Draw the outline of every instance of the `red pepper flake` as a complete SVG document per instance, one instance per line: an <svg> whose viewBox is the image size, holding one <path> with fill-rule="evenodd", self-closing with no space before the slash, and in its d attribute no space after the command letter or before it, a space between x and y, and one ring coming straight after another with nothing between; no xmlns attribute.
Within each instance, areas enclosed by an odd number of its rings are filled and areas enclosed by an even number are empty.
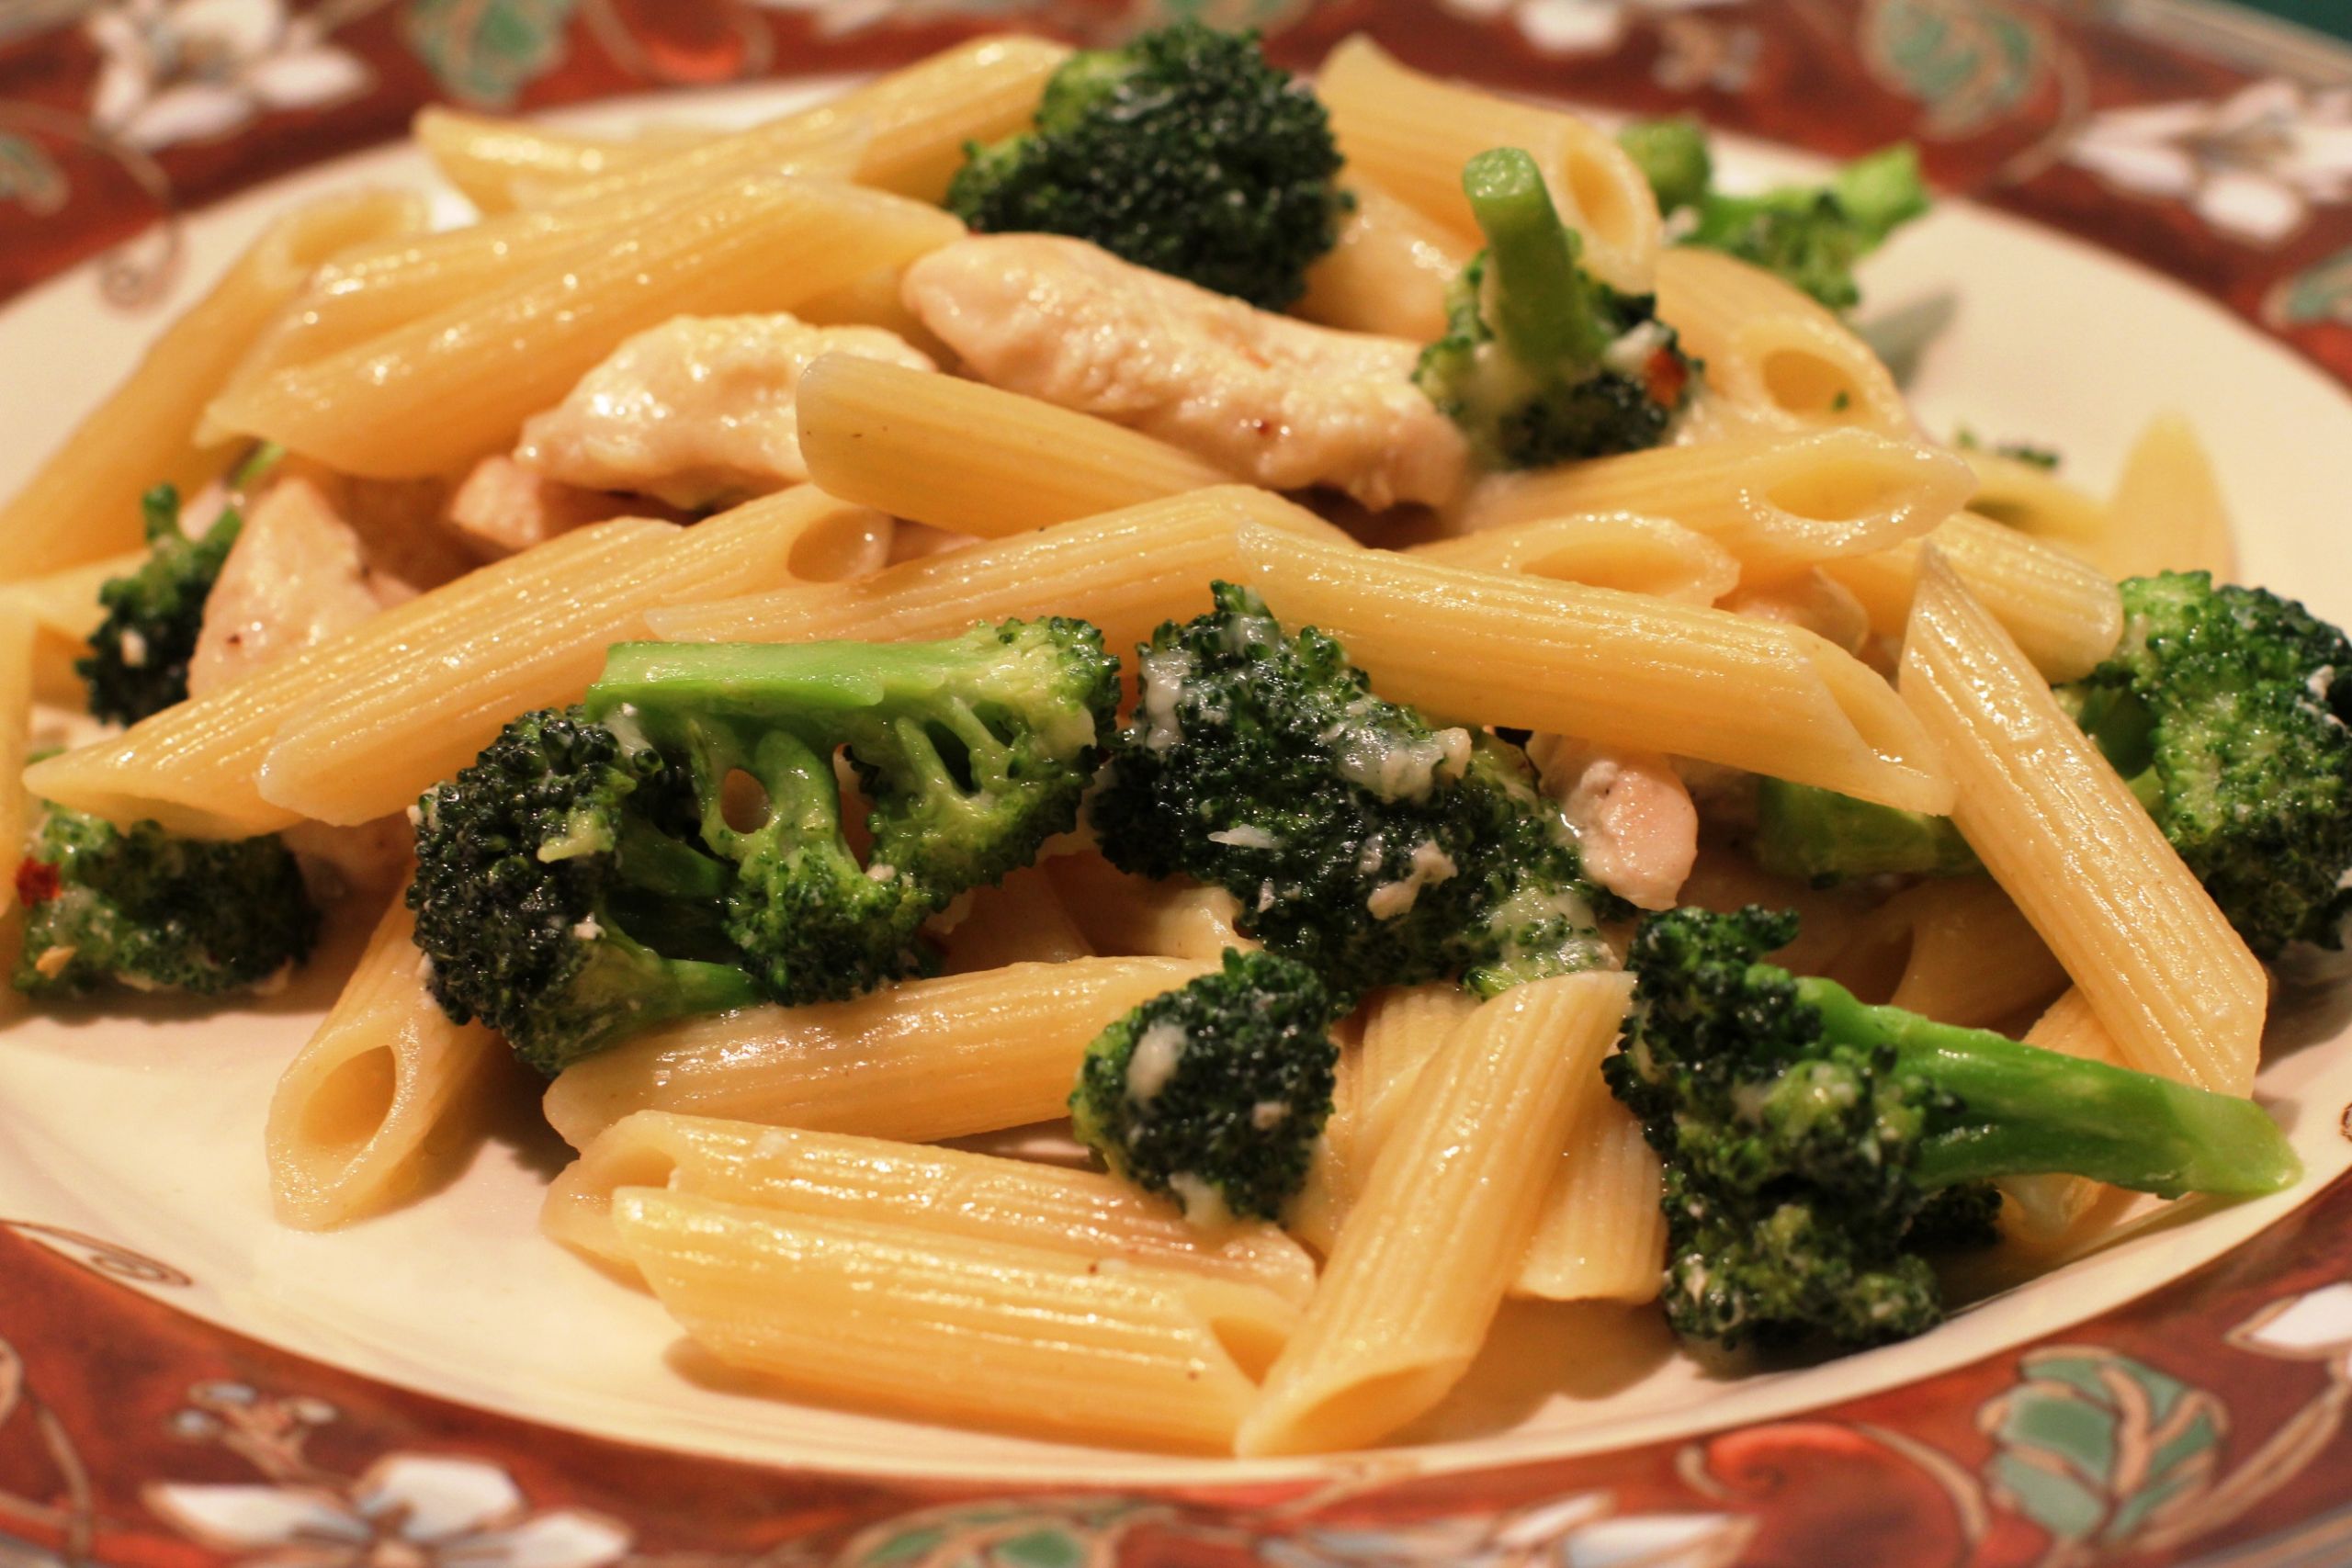
<svg viewBox="0 0 2352 1568"><path fill-rule="evenodd" d="M1671 409L1679 405L1688 385L1689 372L1687 362L1669 348L1662 346L1653 350L1644 366L1645 392L1651 400L1661 407Z"/></svg>
<svg viewBox="0 0 2352 1568"><path fill-rule="evenodd" d="M20 863L15 876L17 894L21 903L28 908L40 905L56 897L61 890L60 874L57 865L28 856Z"/></svg>

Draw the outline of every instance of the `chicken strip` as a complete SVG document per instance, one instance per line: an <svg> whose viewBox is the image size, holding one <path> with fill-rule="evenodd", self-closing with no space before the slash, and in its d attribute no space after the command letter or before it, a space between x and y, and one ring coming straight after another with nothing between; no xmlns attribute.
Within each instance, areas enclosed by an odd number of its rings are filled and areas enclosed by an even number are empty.
<svg viewBox="0 0 2352 1568"><path fill-rule="evenodd" d="M512 556L582 526L620 516L641 515L666 521L683 520L683 513L658 502L583 489L550 479L503 454L481 457L459 485L448 503L447 523L481 559L487 561Z"/></svg>
<svg viewBox="0 0 2352 1568"><path fill-rule="evenodd" d="M588 490L640 492L688 509L778 490L808 478L797 440L796 394L800 374L820 354L842 353L929 371L933 361L886 330L863 326L813 326L787 313L723 317L680 317L630 337L582 378L560 405L526 422L514 457L524 466L553 480Z"/></svg>
<svg viewBox="0 0 2352 1568"><path fill-rule="evenodd" d="M1559 802L1577 833L1586 874L1633 904L1650 910L1671 908L1697 857L1699 818L1689 793L1666 756L1656 753L1606 749L1566 737L1536 736L1527 747L1544 790Z"/></svg>
<svg viewBox="0 0 2352 1568"><path fill-rule="evenodd" d="M1420 346L1406 341L1313 326L1122 261L1086 243L1055 236L1015 234L966 238L910 265L904 287L906 303L984 381L1146 432L1272 490L1335 487L1374 511L1401 502L1440 502L1453 494L1464 476L1468 450L1458 430L1410 381Z"/></svg>
<svg viewBox="0 0 2352 1568"><path fill-rule="evenodd" d="M413 590L368 565L359 537L308 479L291 478L273 484L251 508L206 602L202 626L187 675L189 694L199 698L224 688L278 657L311 646L371 617L389 604L413 597Z"/></svg>

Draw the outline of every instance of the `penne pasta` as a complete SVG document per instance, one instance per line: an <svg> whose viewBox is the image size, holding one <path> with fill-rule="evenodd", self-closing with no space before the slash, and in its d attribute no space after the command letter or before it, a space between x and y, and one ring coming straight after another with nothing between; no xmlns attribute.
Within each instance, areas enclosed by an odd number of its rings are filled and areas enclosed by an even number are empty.
<svg viewBox="0 0 2352 1568"><path fill-rule="evenodd" d="M577 1148L635 1110L656 1109L917 1142L959 1137L1054 1119L1063 1114L1084 1048L1102 1030L1140 1003L1208 972L1208 964L1169 959L1091 958L908 982L855 999L797 1008L763 1007L661 1027L580 1062L554 1080L545 1099L547 1120Z"/></svg>
<svg viewBox="0 0 2352 1568"><path fill-rule="evenodd" d="M757 1210L643 1188L623 1188L612 1199L613 1223L624 1250L687 1334L722 1362L774 1377L797 1392L881 1405L931 1419L978 1421L1159 1447L1224 1450L1257 1393L1256 1376L1292 1333L1298 1309L1261 1287L1145 1265L1114 1269L1061 1252Z"/></svg>
<svg viewBox="0 0 2352 1568"><path fill-rule="evenodd" d="M1426 1064L1446 1047L1457 1029L1478 1007L1477 998L1455 986L1436 983L1376 991L1361 1010L1361 1043L1346 1055L1345 1115L1335 1106L1336 1138L1329 1124L1310 1172L1307 1187L1287 1221L1293 1232L1328 1255L1362 1191L1374 1162L1387 1141Z"/></svg>
<svg viewBox="0 0 2352 1568"><path fill-rule="evenodd" d="M661 159L682 150L697 133L672 130L659 137L611 138L567 133L531 122L469 113L430 104L420 111L412 124L412 135L440 173L483 214L500 214L515 206L517 186L580 184Z"/></svg>
<svg viewBox="0 0 2352 1568"><path fill-rule="evenodd" d="M1044 866L1031 865L1011 874L1001 884L973 890L966 909L940 937L944 974L970 974L1023 963L1059 963L1095 955L1096 950L1070 914Z"/></svg>
<svg viewBox="0 0 2352 1568"><path fill-rule="evenodd" d="M2133 446L2108 507L2112 528L2095 559L2116 578L2151 575L2165 571L2209 571L2217 581L2233 581L2236 564L2231 521L2211 461L2188 420L2175 412L2153 419Z"/></svg>
<svg viewBox="0 0 2352 1568"><path fill-rule="evenodd" d="M1879 1000L1946 1023L1971 1028L1999 1028L2050 1001L2067 987L2066 973L2008 896L1987 876L1929 880L1897 895L1878 908L1825 972L1869 1001Z"/></svg>
<svg viewBox="0 0 2352 1568"><path fill-rule="evenodd" d="M21 773L30 745L35 690L37 625L21 606L0 599L0 781ZM0 842L20 858L31 827L31 799L22 788L0 784ZM20 896L13 862L7 877L0 880L0 920L14 912Z"/></svg>
<svg viewBox="0 0 2352 1568"><path fill-rule="evenodd" d="M1649 294L1659 252L1661 226L1654 196L1641 172L1606 132L1577 116L1504 98L1482 90L1437 79L1401 64L1367 37L1356 34L1333 50L1315 80L1348 167L1446 227L1472 248L1483 243L1462 191L1462 167L1475 154L1502 145L1528 151L1542 169L1561 219L1582 235L1584 263L1598 277L1626 293Z"/></svg>
<svg viewBox="0 0 2352 1568"><path fill-rule="evenodd" d="M1000 537L1231 482L1229 476L1182 449L1087 414L980 383L836 353L818 358L803 374L797 392L799 446L812 481L832 494L945 530L985 537Z"/></svg>
<svg viewBox="0 0 2352 1568"><path fill-rule="evenodd" d="M1573 1124L1606 1089L1597 1067L1616 1036L1630 994L1631 976L1594 973L1529 982L1497 998L1459 1027L1373 1164L1363 1194L1349 1216L1297 1330L1267 1373L1263 1395L1239 1431L1236 1451L1248 1456L1354 1449L1400 1428L1438 1403L1470 1365L1522 1258Z"/></svg>
<svg viewBox="0 0 2352 1568"><path fill-rule="evenodd" d="M1744 420L1791 430L1860 426L1901 441L1915 438L1917 428L1890 372L1865 343L1826 308L1771 273L1711 249L1675 245L1659 252L1657 266L1657 314L1676 331L1685 352L1702 363L1705 385Z"/></svg>
<svg viewBox="0 0 2352 1568"><path fill-rule="evenodd" d="M2086 1179L2061 1174L2009 1178L1998 1183L2003 1198L2000 1224L2003 1249L2048 1267L2076 1252L2140 1201L2139 1195ZM2022 1037L2027 1043L2111 1066L2126 1066L2120 1048L2101 1023L2081 989L2070 989L2057 998Z"/></svg>
<svg viewBox="0 0 2352 1568"><path fill-rule="evenodd" d="M777 177L746 181L661 209L587 257L549 260L477 297L272 375L214 403L215 420L349 473L392 478L444 472L510 444L526 417L554 403L625 338L680 313L723 314L781 310L944 243L962 231L953 218L913 202L853 187Z"/></svg>
<svg viewBox="0 0 2352 1568"><path fill-rule="evenodd" d="M1476 252L1457 231L1434 220L1351 169L1342 184L1354 206L1341 224L1333 247L1308 270L1306 293L1293 309L1302 318L1330 327L1428 343L1443 336L1448 325L1447 290Z"/></svg>
<svg viewBox="0 0 2352 1568"><path fill-rule="evenodd" d="M622 1187L642 1187L797 1215L1183 1271L1261 1287L1293 1304L1303 1304L1314 1287L1315 1267L1306 1251L1269 1223L1238 1224L1210 1233L1188 1224L1178 1208L1112 1177L957 1149L649 1111L631 1114L601 1134L549 1187L541 1226L553 1238L604 1261L627 1266L628 1257L612 1224L612 1196Z"/></svg>
<svg viewBox="0 0 2352 1568"><path fill-rule="evenodd" d="M39 702L78 710L86 701L86 686L74 668L74 661L88 653L87 642L105 618L98 592L107 581L133 572L149 558L145 548L7 584L0 592L0 602L12 606L30 622L29 648L34 695Z"/></svg>
<svg viewBox="0 0 2352 1568"><path fill-rule="evenodd" d="M1158 956L1216 963L1227 949L1257 950L1261 944L1238 931L1238 906L1232 895L1221 887L1204 886L1181 877L1155 880L1121 872L1098 853L1091 852L1048 859L1041 869L1059 894L1062 906L1094 952L1112 956Z"/></svg>
<svg viewBox="0 0 2352 1568"><path fill-rule="evenodd" d="M81 423L0 512L0 581L28 578L125 552L143 543L140 497L154 484L169 481L190 492L224 472L235 453L234 444L198 443L194 436L204 408L263 326L302 288L312 269L349 245L423 227L424 204L405 193L363 192L324 199L296 210L270 225L212 289L168 327L121 386Z"/></svg>
<svg viewBox="0 0 2352 1568"><path fill-rule="evenodd" d="M1857 429L1839 429L1803 434L1742 435L1490 479L1473 490L1457 520L1466 532L1588 513L1627 512L1665 518L1713 538L1758 577L1785 574L1825 561L1881 551L1929 531L1958 511L1970 494L1969 469L1948 453Z"/></svg>
<svg viewBox="0 0 2352 1568"><path fill-rule="evenodd" d="M1950 807L1951 785L1925 731L1875 673L1815 636L1794 627L1600 589L1473 572L1381 552L1358 552L1253 525L1239 539L1245 577L1287 623L1317 626L1339 638L1385 696L1461 720L1577 736L1600 745L1671 753L1823 786L1908 809L1939 812Z"/></svg>
<svg viewBox="0 0 2352 1568"><path fill-rule="evenodd" d="M1555 1301L1604 1301L1635 1304L1655 1300L1662 1285L1666 1243L1662 1166L1637 1121L1612 1096L1598 1095L1571 1134L1512 1288L1513 1295Z"/></svg>
<svg viewBox="0 0 2352 1568"><path fill-rule="evenodd" d="M1975 513L2035 537L2056 543L2098 564L2114 526L2109 508L2076 487L2060 479L2043 467L2014 457L1979 448L1964 448L1956 454L1975 475L1975 490L1967 505Z"/></svg>
<svg viewBox="0 0 2352 1568"><path fill-rule="evenodd" d="M2268 991L2264 970L2120 778L2059 705L2036 670L1932 547L1925 553L1903 658L1901 695L1942 749L1958 788L1951 814L1962 833L2071 976L2132 1066L2225 1093L2248 1093L2256 1068Z"/></svg>
<svg viewBox="0 0 2352 1568"><path fill-rule="evenodd" d="M794 641L845 637L888 641L947 637L980 622L1048 615L1076 615L1102 627L1106 648L1125 650L1163 621L1205 609L1209 581L1238 575L1236 534L1246 525L1345 539L1331 525L1269 492L1240 486L1224 486L1126 508L991 543L903 562L854 584L818 591L790 590L662 611L648 617L658 637L679 641Z"/></svg>
<svg viewBox="0 0 2352 1568"><path fill-rule="evenodd" d="M1716 542L1677 523L1622 511L1513 524L1412 547L1408 553L1442 564L1486 571L1516 572L1696 604L1713 604L1737 587L1741 570L1738 559Z"/></svg>
<svg viewBox="0 0 2352 1568"><path fill-rule="evenodd" d="M488 1027L451 1022L424 984L424 961L413 942L414 917L397 892L332 1010L281 1077L270 1105L265 1135L274 1206L281 1223L308 1231L329 1228L378 1211L410 1190L420 1178L427 1142L503 1050Z"/></svg>

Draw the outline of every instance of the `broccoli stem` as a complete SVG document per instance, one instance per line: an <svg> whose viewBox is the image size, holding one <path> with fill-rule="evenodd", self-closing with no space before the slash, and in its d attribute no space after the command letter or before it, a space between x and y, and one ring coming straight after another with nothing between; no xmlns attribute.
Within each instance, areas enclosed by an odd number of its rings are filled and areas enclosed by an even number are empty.
<svg viewBox="0 0 2352 1568"><path fill-rule="evenodd" d="M1535 162L1524 150L1505 146L1476 154L1464 166L1463 183L1474 217L1487 241L1487 320L1511 356L1530 367L1597 362L1609 342L1591 285L1578 265L1578 237L1561 221Z"/></svg>
<svg viewBox="0 0 2352 1568"><path fill-rule="evenodd" d="M799 644L678 644L645 642L615 645L608 652L605 671L588 692L584 705L591 717L606 724L634 709L648 716L667 711L710 716L739 716L775 726L780 712L818 716L871 708L891 694L937 684L944 666L935 645L820 642Z"/></svg>
<svg viewBox="0 0 2352 1568"><path fill-rule="evenodd" d="M2300 1162L2267 1114L2254 1102L2020 1043L1991 1032L1941 1024L1900 1009L1865 1004L1833 981L1810 976L1796 981L1797 998L1820 1012L1824 1038L1840 1043L1893 1047L1899 1062L1961 1102L1962 1125L1936 1130L1922 1145L1914 1178L1924 1187L1936 1188L2009 1175L2063 1171L2168 1198L2197 1190L2240 1197L2279 1190L2300 1176Z"/></svg>

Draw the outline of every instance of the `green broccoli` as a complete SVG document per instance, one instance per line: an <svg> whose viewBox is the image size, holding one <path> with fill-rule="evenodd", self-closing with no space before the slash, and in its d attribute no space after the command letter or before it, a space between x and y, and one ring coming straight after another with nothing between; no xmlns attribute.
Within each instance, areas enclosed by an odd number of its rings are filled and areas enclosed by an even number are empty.
<svg viewBox="0 0 2352 1568"><path fill-rule="evenodd" d="M294 857L275 835L218 843L175 838L152 821L121 829L96 817L49 805L16 872L16 888L26 913L24 944L13 977L17 989L40 998L75 997L115 986L143 992L175 990L209 996L263 987L310 955L319 919Z"/></svg>
<svg viewBox="0 0 2352 1568"><path fill-rule="evenodd" d="M1320 101L1263 59L1256 34L1229 34L1190 20L1140 35L1120 50L1074 54L1049 80L1031 130L985 147L973 142L946 195L946 206L977 231L1046 231L1087 240L1121 257L1268 309L1282 309L1304 292L1306 268L1332 246L1348 200L1333 183L1341 162Z"/></svg>
<svg viewBox="0 0 2352 1568"><path fill-rule="evenodd" d="M2056 688L2060 700L2127 780L2171 843L2252 949L2267 959L2296 941L2336 948L2352 895L2352 642L2298 604L2256 589L2216 585L2202 572L2127 580L2121 585L2126 628L2117 650L2085 679ZM1949 819L1917 817L1804 786L1769 781L1760 791L1756 855L1766 867L1824 880L1891 872L1960 874L1978 864Z"/></svg>
<svg viewBox="0 0 2352 1568"><path fill-rule="evenodd" d="M1987 441L1980 437L1969 426L1962 425L1955 428L1951 445L1957 450L1988 452L1996 457L2053 473L2062 467L2062 455L2055 449L2023 442Z"/></svg>
<svg viewBox="0 0 2352 1568"><path fill-rule="evenodd" d="M1752 908L1733 916L1686 908L1645 919L1632 944L1638 986L1625 1048L1603 1064L1610 1088L1640 1121L1665 1165L1668 1255L1662 1304L1679 1332L1726 1345L1824 1337L1854 1346L1905 1337L1935 1325L1943 1311L1923 1247L1991 1240L1996 1200L1984 1182L2006 1175L2066 1172L2171 1198L2191 1190L2245 1196L2281 1190L2301 1174L2295 1154L2256 1104L1862 1002L1830 980L1795 977L1761 959L1795 938L1796 916Z"/></svg>
<svg viewBox="0 0 2352 1568"><path fill-rule="evenodd" d="M1334 639L1309 628L1290 638L1252 592L1218 582L1213 612L1185 625L1165 624L1140 652L1141 700L1132 722L1118 737L1089 814L1104 855L1122 869L1159 878L1182 873L1234 894L1243 931L1314 970L1335 993L1351 998L1376 986L1460 976L1486 995L1526 979L1609 964L1596 923L1617 906L1582 875L1573 833L1557 807L1532 785L1522 754L1490 736L1436 727L1413 708L1379 700Z"/></svg>
<svg viewBox="0 0 2352 1568"><path fill-rule="evenodd" d="M1560 220L1534 161L1521 149L1499 148L1475 156L1464 168L1464 188L1487 244L1450 286L1448 333L1425 348L1414 373L1415 385L1461 427L1483 462L1496 468L1529 468L1656 446L1688 396L1692 370L1672 330L1656 320L1652 297L1623 295L1589 276L1579 264L1580 237Z"/></svg>
<svg viewBox="0 0 2352 1568"><path fill-rule="evenodd" d="M1331 997L1308 968L1273 954L1227 950L1221 969L1146 1002L1106 1029L1089 1045L1069 1102L1076 1136L1097 1150L1112 1171L1142 1189L1175 1197L1194 1224L1214 1224L1231 1217L1274 1219L1305 1182L1316 1142L1332 1108L1338 1052L1327 1031L1336 1012Z"/></svg>
<svg viewBox="0 0 2352 1568"><path fill-rule="evenodd" d="M90 640L90 655L75 662L75 671L88 685L88 710L97 717L129 725L187 699L187 668L198 644L206 602L243 525L236 511L224 510L200 538L190 539L179 529L179 492L167 483L149 491L142 500L149 558L131 574L107 581L98 592L105 615Z"/></svg>
<svg viewBox="0 0 2352 1568"><path fill-rule="evenodd" d="M919 928L959 894L1028 863L1044 839L1072 827L1115 705L1118 671L1091 626L1057 620L978 627L958 638L930 644L618 645L581 707L516 718L468 770L426 795L416 807L418 870L409 896L437 999L459 1021L478 1016L503 1032L526 1062L547 1073L666 1019L731 1009L764 998L790 1004L849 997L925 967ZM863 863L850 850L832 758L844 748L870 805L871 852Z"/></svg>
<svg viewBox="0 0 2352 1568"><path fill-rule="evenodd" d="M1860 299L1852 267L1899 227L1928 211L1929 200L1915 148L1904 143L1883 149L1841 167L1826 185L1781 186L1751 197L1715 191L1704 129L1689 119L1634 123L1620 133L1619 141L1643 171L1665 216L1689 213L1677 243L1716 250L1773 272L1833 310L1849 310Z"/></svg>

